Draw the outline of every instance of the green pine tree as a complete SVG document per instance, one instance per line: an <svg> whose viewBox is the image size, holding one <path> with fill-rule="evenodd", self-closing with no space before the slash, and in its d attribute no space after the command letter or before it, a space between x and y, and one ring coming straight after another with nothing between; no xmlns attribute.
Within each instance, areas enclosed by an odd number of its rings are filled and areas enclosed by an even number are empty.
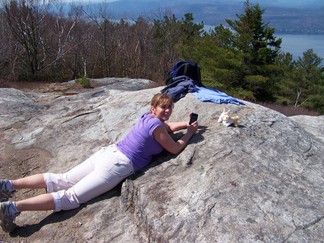
<svg viewBox="0 0 324 243"><path fill-rule="evenodd" d="M262 10L258 4L253 5L247 0L244 4L244 14L237 15L238 20L231 20L227 19L226 21L234 32L234 37L233 46L243 53L243 67L241 68L242 72L241 87L252 91L254 96L257 100L268 101L273 100L272 92L277 81L276 74L279 70L274 66L276 58L278 54L282 40L274 36L275 29L270 27L268 23L263 23L263 16L264 10Z"/></svg>

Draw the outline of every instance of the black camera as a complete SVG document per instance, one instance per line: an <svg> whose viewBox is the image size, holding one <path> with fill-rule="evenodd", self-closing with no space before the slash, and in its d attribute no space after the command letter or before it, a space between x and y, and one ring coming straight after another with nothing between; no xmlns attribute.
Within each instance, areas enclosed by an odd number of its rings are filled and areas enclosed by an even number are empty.
<svg viewBox="0 0 324 243"><path fill-rule="evenodd" d="M198 114L194 113L192 113L190 115L190 119L189 124L190 126L193 122L197 121L198 117Z"/></svg>

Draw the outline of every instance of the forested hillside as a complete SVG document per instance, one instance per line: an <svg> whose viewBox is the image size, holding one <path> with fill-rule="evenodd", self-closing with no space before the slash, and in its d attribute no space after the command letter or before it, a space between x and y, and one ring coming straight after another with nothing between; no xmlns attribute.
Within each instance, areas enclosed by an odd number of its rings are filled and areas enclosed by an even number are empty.
<svg viewBox="0 0 324 243"><path fill-rule="evenodd" d="M225 19L234 18L236 13L242 12L241 5L244 0L233 0L229 1L217 0L179 0L175 1L171 0L166 0L162 1L158 0L119 0L107 3L109 8L117 18L135 16L139 15L144 16L154 15L157 9L168 9L174 13L177 18L181 18L184 13L190 12L195 16L195 20L199 22L203 21L207 25L216 26L222 24L227 26ZM319 0L297 1L287 1L251 0L251 3L258 2L266 11L264 15L265 22L271 22L271 25L276 28L276 32L282 34L324 34L324 2ZM86 5L86 8L96 8L103 3L94 2Z"/></svg>
<svg viewBox="0 0 324 243"><path fill-rule="evenodd" d="M306 50L303 56L295 60L290 53L281 52L281 39L275 37L276 29L263 20L265 11L259 6L246 1L242 7L243 11L231 19L225 20L230 29L218 24L211 32L204 31L204 23L195 21L193 13L187 13L179 19L173 12L161 10L160 15L153 18L138 17L134 22L124 19L116 20L106 4L92 10L81 5L72 5L67 14L65 9L58 10L55 0L49 1L2 1L0 19L0 80L2 84L9 81L24 81L61 82L81 78L119 77L148 78L162 85L175 61L179 59L189 59L197 63L201 67L203 83L207 86L216 88L242 99L261 102L274 102L279 104L300 106L314 110L324 114L324 69L321 65L321 59L312 49Z"/></svg>

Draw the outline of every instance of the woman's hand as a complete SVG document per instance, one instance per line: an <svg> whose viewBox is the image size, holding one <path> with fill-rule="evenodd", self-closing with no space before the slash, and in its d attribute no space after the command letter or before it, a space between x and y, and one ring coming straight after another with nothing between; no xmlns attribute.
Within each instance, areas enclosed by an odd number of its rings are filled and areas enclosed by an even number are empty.
<svg viewBox="0 0 324 243"><path fill-rule="evenodd" d="M166 127L169 133L177 131L184 129L188 129L189 126L193 126L197 131L198 125L197 121L196 121L191 124L190 125L190 121L182 121L183 122L177 122L165 123ZM194 113L191 112L189 115L189 120L190 120L190 116ZM193 133L192 133L193 135L196 131ZM192 130L192 129L193 128L189 129Z"/></svg>
<svg viewBox="0 0 324 243"><path fill-rule="evenodd" d="M188 122L187 133L193 134L191 135L195 134L198 128L198 121L193 122L190 126Z"/></svg>

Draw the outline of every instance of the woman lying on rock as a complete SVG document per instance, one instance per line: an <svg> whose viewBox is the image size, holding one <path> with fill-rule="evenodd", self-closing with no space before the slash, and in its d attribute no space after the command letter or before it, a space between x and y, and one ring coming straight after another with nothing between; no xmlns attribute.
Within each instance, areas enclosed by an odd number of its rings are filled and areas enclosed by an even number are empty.
<svg viewBox="0 0 324 243"><path fill-rule="evenodd" d="M152 156L161 152L165 149L174 154L180 153L187 145L192 136L196 133L198 126L197 122L192 123L191 125L187 122L166 123L172 113L173 107L173 102L171 97L165 94L158 93L152 97L150 111L143 114L139 120L123 140L115 144L102 148L82 163L63 174L46 173L33 175L28 177L12 180L4 179L0 180L0 222L2 229L6 232L10 232L14 230L16 226L14 222L16 217L24 211L52 210L56 212L63 210L69 210L77 208L82 204L112 189L128 176L150 163ZM40 189L46 189L47 193L27 199L14 202L8 200L14 191L25 188ZM183 129L187 129L187 131L179 140L174 141L170 134L168 134Z"/></svg>

